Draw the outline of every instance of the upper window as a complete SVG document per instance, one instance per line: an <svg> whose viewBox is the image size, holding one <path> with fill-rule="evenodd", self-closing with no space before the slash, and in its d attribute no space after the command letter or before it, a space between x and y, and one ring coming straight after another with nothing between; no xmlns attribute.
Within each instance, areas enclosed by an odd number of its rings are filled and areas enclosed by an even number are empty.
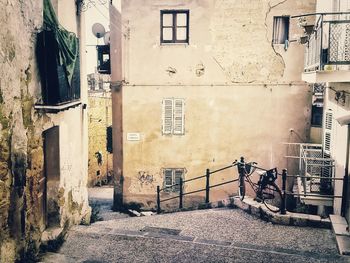
<svg viewBox="0 0 350 263"><path fill-rule="evenodd" d="M189 43L189 10L161 10L161 43Z"/></svg>
<svg viewBox="0 0 350 263"><path fill-rule="evenodd" d="M285 44L286 41L289 40L289 16L281 16L277 17L274 17L273 26L273 32L272 43L275 44Z"/></svg>

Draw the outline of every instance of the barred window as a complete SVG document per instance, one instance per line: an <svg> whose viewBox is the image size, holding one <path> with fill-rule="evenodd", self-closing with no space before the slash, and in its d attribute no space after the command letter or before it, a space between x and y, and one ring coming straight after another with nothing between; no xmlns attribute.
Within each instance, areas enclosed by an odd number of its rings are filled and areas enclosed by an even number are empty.
<svg viewBox="0 0 350 263"><path fill-rule="evenodd" d="M164 190L171 192L179 192L180 190L180 178L184 179L184 169L182 168L168 168L164 169L164 187L170 187Z"/></svg>

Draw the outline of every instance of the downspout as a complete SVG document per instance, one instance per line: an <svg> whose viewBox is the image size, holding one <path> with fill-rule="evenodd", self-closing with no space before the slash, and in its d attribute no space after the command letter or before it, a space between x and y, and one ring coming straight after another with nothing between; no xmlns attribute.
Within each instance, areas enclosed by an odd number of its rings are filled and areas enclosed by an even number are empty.
<svg viewBox="0 0 350 263"><path fill-rule="evenodd" d="M347 127L348 127L347 132L347 138L346 153L345 168L344 172L345 172L343 179L343 191L342 195L341 214L344 218L345 217L346 207L348 203L347 197L348 195L348 185L349 161L350 143L350 124L348 124Z"/></svg>

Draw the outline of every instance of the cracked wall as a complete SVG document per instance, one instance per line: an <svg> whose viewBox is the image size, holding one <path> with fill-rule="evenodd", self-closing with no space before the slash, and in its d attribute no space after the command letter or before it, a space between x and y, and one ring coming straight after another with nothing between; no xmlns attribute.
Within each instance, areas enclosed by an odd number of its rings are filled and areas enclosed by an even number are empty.
<svg viewBox="0 0 350 263"><path fill-rule="evenodd" d="M71 112L54 116L40 112L34 109L34 104L41 101L40 77L35 56L36 33L41 30L43 1L26 1L0 0L0 22L2 26L0 30L0 169L0 262L30 262L34 260L39 249L43 225L43 217L39 210L40 202L40 180L43 176L44 168L43 131L55 125L61 125L66 122L77 126L81 119L82 113L81 109L76 109L73 118ZM68 192L73 190L73 201L61 207L61 223L79 223L81 219L88 211L86 184L87 174L80 171L74 175L80 180L80 184L69 177L62 177L61 185L66 189L63 194L64 200L69 200ZM65 14L75 18L75 5L73 0L68 5L66 0L65 4L70 11ZM84 162L79 158L72 164L81 167ZM81 133L67 141L74 140L81 141ZM79 207L74 207L74 202L78 203ZM76 20L72 27L77 28ZM80 125L78 130L83 129Z"/></svg>
<svg viewBox="0 0 350 263"><path fill-rule="evenodd" d="M272 45L272 36L273 16L292 15L314 12L316 0L281 0L277 1L259 0L168 1L132 0L123 2L124 48L124 76L126 83L123 93L123 129L125 133L140 133L140 141L129 141L124 136L124 193L126 202L134 201L142 203L147 207L154 206L156 185L163 186L164 178L162 168L186 168L186 179L204 174L206 168L214 169L228 164L243 155L249 160L255 160L265 168L277 166L281 169L287 167L292 173L294 167L286 163L283 157L286 153L282 142L299 142L308 140L310 131L311 95L309 88L301 79L303 67L303 46L291 41L288 49L284 51L284 45ZM160 11L170 9L190 9L189 44L160 44ZM185 100L185 134L181 136L162 136L162 102L163 98L181 98ZM236 186L228 185L212 191L210 200L219 200L236 193ZM234 177L234 171L219 174L211 183L221 183ZM153 175L152 184L140 184L139 177L140 170ZM205 180L184 186L186 192L204 187ZM291 23L290 39L296 40L302 31ZM203 195L193 196L194 200L204 200ZM289 133L292 127L299 137ZM191 199L188 195L184 201Z"/></svg>

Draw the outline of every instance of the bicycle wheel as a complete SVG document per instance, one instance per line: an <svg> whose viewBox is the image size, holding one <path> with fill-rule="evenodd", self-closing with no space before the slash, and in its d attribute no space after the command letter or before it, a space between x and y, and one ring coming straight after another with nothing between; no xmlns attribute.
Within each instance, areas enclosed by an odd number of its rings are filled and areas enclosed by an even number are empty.
<svg viewBox="0 0 350 263"><path fill-rule="evenodd" d="M238 192L240 200L243 200L245 196L245 177L243 176L239 176L238 185L239 183L238 187L239 185L238 190Z"/></svg>
<svg viewBox="0 0 350 263"><path fill-rule="evenodd" d="M282 194L278 186L274 183L270 184L272 185L267 185L262 191L261 197L264 204L269 210L276 213L280 211L280 203L282 200Z"/></svg>

